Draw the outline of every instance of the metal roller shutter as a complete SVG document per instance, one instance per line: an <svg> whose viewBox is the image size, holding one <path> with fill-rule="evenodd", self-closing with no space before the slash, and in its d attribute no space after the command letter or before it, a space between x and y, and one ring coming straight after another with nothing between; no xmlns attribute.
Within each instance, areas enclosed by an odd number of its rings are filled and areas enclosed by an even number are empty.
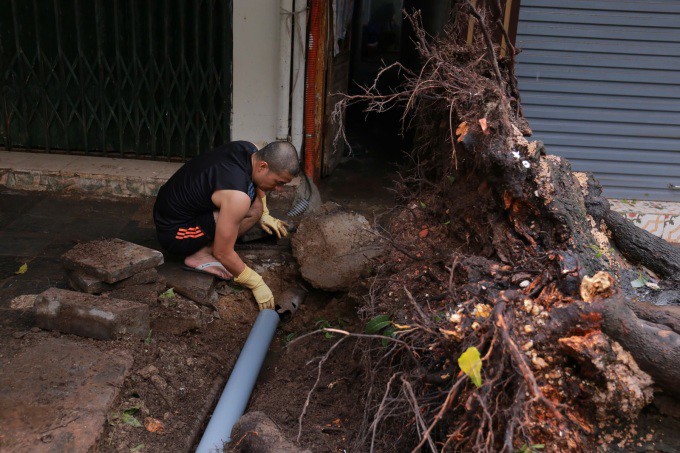
<svg viewBox="0 0 680 453"><path fill-rule="evenodd" d="M680 0L595 0L522 0L516 45L523 50L518 59L517 71L524 112L534 132L534 137L543 141L549 152L567 157L576 171L591 171L599 178L608 197L672 201L680 201Z"/></svg>

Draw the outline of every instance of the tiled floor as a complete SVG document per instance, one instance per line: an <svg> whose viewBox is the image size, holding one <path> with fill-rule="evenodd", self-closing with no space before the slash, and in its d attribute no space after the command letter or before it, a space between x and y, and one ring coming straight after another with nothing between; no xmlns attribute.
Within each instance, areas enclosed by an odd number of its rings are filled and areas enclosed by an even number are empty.
<svg viewBox="0 0 680 453"><path fill-rule="evenodd" d="M667 241L673 243L680 243L680 203L668 202L659 202L624 200L610 200L613 209L621 213L640 227L657 236L661 237Z"/></svg>

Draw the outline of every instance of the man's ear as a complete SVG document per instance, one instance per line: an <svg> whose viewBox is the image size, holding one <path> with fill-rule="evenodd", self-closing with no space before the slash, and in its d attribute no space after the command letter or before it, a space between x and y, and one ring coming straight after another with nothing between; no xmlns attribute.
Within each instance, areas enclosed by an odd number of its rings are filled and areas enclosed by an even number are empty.
<svg viewBox="0 0 680 453"><path fill-rule="evenodd" d="M268 164L266 161L262 160L260 160L257 165L258 170L268 171Z"/></svg>

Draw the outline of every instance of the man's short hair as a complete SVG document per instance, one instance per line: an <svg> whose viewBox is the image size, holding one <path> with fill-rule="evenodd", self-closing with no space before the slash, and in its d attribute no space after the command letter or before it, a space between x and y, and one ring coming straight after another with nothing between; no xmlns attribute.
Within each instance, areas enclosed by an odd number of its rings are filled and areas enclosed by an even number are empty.
<svg viewBox="0 0 680 453"><path fill-rule="evenodd" d="M287 141L276 141L268 144L255 153L257 158L267 163L270 170L277 174L287 172L294 178L299 172L300 168L297 151L293 144Z"/></svg>

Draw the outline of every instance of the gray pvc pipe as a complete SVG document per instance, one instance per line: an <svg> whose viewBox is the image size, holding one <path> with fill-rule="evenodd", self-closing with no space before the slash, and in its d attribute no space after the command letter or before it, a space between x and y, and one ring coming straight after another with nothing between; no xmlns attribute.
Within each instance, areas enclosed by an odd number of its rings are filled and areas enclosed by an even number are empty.
<svg viewBox="0 0 680 453"><path fill-rule="evenodd" d="M196 453L223 452L224 444L230 442L231 431L233 426L243 414L255 384L258 375L279 322L279 316L277 312L266 308L260 312L247 339L205 431L197 448Z"/></svg>

